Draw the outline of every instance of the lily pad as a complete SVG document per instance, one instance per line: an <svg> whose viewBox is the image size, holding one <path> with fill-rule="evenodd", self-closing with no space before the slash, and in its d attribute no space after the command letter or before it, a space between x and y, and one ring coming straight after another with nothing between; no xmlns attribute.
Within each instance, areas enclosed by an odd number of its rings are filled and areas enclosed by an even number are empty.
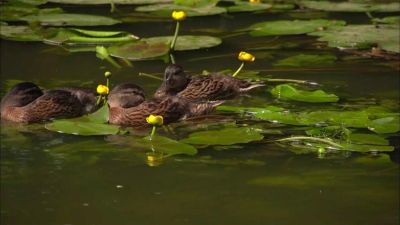
<svg viewBox="0 0 400 225"><path fill-rule="evenodd" d="M326 30L317 32L310 33L310 35L320 36L319 41L328 41L328 46L333 47L341 48L360 49L368 49L374 46L378 46L384 50L399 53L400 51L400 44L399 25L382 25L378 26L372 25L350 25L342 27L332 27Z"/></svg>
<svg viewBox="0 0 400 225"><path fill-rule="evenodd" d="M373 22L389 24L400 24L400 16L388 16L390 17L378 18L373 18L372 20Z"/></svg>
<svg viewBox="0 0 400 225"><path fill-rule="evenodd" d="M377 133L395 133L400 131L400 120L399 116L389 116L391 117L386 117L373 120L368 124L368 129Z"/></svg>
<svg viewBox="0 0 400 225"><path fill-rule="evenodd" d="M52 14L41 14L27 16L20 19L29 22L38 22L43 25L54 26L92 26L109 25L113 25L121 22L120 21L109 17L95 15L83 14L79 14L57 13Z"/></svg>
<svg viewBox="0 0 400 225"><path fill-rule="evenodd" d="M179 5L187 6L192 7L201 7L210 6L214 6L220 1L218 0L174 0L174 4Z"/></svg>
<svg viewBox="0 0 400 225"><path fill-rule="evenodd" d="M104 106L92 114L84 116L78 118L54 120L54 121L45 125L46 129L62 133L77 135L87 136L98 135L109 135L116 134L120 133L120 127L116 126L105 123L108 122L108 106Z"/></svg>
<svg viewBox="0 0 400 225"><path fill-rule="evenodd" d="M309 91L299 90L292 86L287 84L283 84L275 87L271 90L271 92L275 97L279 98L305 102L315 103L328 102L336 102L340 99L334 94L328 94L322 90Z"/></svg>
<svg viewBox="0 0 400 225"><path fill-rule="evenodd" d="M199 16L217 15L218 14L226 13L226 9L224 8L211 5L209 5L202 7L193 7L181 5L171 4L156 4L152 5L140 6L134 9L139 12L150 12L156 15L166 17L170 17L173 10L182 10L186 12L188 17Z"/></svg>
<svg viewBox="0 0 400 225"><path fill-rule="evenodd" d="M30 15L44 14L59 13L63 13L63 10L60 8L48 8L40 9L34 6L30 5L5 5L1 7L0 8L0 19L3 21L17 21L21 20L22 17Z"/></svg>
<svg viewBox="0 0 400 225"><path fill-rule="evenodd" d="M18 26L0 25L0 37L3 39L17 41L42 41L42 36L40 35L35 31L31 28L27 26Z"/></svg>
<svg viewBox="0 0 400 225"><path fill-rule="evenodd" d="M49 0L48 2L58 3L63 4L78 4L91 5L110 4L111 2L114 4L130 4L134 5L145 4L166 3L172 2L172 0L111 0L113 1L107 0Z"/></svg>
<svg viewBox="0 0 400 225"><path fill-rule="evenodd" d="M345 12L396 12L400 11L400 5L398 2L388 3L375 3L341 2L319 1L301 1L300 4L307 8L326 11Z"/></svg>
<svg viewBox="0 0 400 225"><path fill-rule="evenodd" d="M313 67L326 66L333 65L337 59L336 55L326 54L315 55L311 54L301 54L297 55L291 56L285 59L283 59L275 63L274 66L281 67Z"/></svg>
<svg viewBox="0 0 400 225"><path fill-rule="evenodd" d="M149 43L145 41L141 40L140 41L118 44L113 45L108 48L108 51L110 55L115 57L122 58L135 61L137 60L141 60L156 59L167 54L169 51L169 44L164 42L157 42Z"/></svg>
<svg viewBox="0 0 400 225"><path fill-rule="evenodd" d="M319 29L324 29L328 27L337 26L344 26L346 21L336 20L332 20L316 19L314 20L291 20L271 21L263 22L254 24L249 27L250 35L255 36L262 36L285 35L289 35L304 34L316 31Z"/></svg>
<svg viewBox="0 0 400 225"><path fill-rule="evenodd" d="M175 51L194 50L204 48L208 48L220 45L223 41L219 38L210 36L201 36L181 35L183 36L178 36L175 47ZM164 43L168 43L172 42L173 36L160 36L162 37L157 37L145 38L141 40L148 42L146 43L153 44L162 42Z"/></svg>
<svg viewBox="0 0 400 225"><path fill-rule="evenodd" d="M202 145L230 145L244 143L249 143L249 142L262 140L264 138L257 129L249 127L239 127L235 128L228 128L220 130L204 131L196 132L190 134L188 138L179 141L189 144Z"/></svg>
<svg viewBox="0 0 400 225"><path fill-rule="evenodd" d="M238 2L233 6L227 7L228 12L246 12L259 11L266 10L272 8L272 5L270 4L258 3L242 2Z"/></svg>

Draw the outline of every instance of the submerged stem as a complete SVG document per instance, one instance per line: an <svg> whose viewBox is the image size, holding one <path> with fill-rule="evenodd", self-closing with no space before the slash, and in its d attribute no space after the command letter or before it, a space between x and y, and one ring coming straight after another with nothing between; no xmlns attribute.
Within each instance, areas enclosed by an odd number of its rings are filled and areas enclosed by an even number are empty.
<svg viewBox="0 0 400 225"><path fill-rule="evenodd" d="M244 62L242 62L242 64L240 66L235 72L232 76L233 77L234 77L241 71L244 66Z"/></svg>
<svg viewBox="0 0 400 225"><path fill-rule="evenodd" d="M175 46L179 31L180 24L179 21L177 21L174 35L173 39L171 43L170 48L172 50L174 50Z"/></svg>

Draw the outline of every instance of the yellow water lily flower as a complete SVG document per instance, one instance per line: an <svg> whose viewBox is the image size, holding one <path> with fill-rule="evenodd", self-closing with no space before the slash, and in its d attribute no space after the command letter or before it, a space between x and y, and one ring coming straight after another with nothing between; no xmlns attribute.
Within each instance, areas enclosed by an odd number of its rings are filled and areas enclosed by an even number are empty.
<svg viewBox="0 0 400 225"><path fill-rule="evenodd" d="M250 3L261 3L261 0L249 0Z"/></svg>
<svg viewBox="0 0 400 225"><path fill-rule="evenodd" d="M184 11L173 11L172 14L172 18L177 21L179 21L184 20L187 16L186 12Z"/></svg>
<svg viewBox="0 0 400 225"><path fill-rule="evenodd" d="M247 62L251 62L255 61L255 56L249 53L242 51L241 51L238 56L238 58L240 61Z"/></svg>
<svg viewBox="0 0 400 225"><path fill-rule="evenodd" d="M163 117L159 115L151 115L146 118L147 123L148 123L154 126L159 126L163 125Z"/></svg>
<svg viewBox="0 0 400 225"><path fill-rule="evenodd" d="M109 88L107 86L103 85L98 85L96 91L97 89L97 93L104 96L105 94L106 96L109 92Z"/></svg>

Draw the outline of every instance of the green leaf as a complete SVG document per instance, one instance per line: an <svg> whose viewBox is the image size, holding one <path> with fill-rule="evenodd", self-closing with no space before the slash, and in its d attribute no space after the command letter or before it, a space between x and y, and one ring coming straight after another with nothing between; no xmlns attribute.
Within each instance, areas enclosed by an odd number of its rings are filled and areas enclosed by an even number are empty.
<svg viewBox="0 0 400 225"><path fill-rule="evenodd" d="M328 94L322 90L310 91L299 90L294 87L290 85L284 84L274 87L271 91L271 92L275 97L285 99L297 101L308 102L312 103L331 102L337 102L339 99L336 95L332 94Z"/></svg>
<svg viewBox="0 0 400 225"><path fill-rule="evenodd" d="M111 2L110 0L49 0L49 2L65 4L78 4L91 5L110 4ZM112 2L112 3L117 4L130 4L134 5L145 4L164 3L168 3L173 1L171 0L112 0Z"/></svg>
<svg viewBox="0 0 400 225"><path fill-rule="evenodd" d="M65 119L55 120L52 122L45 125L46 129L62 133L78 135L86 136L97 135L111 135L120 133L120 129L118 126L107 124L108 120L108 106L105 105L98 110L94 113L77 118L69 119Z"/></svg>
<svg viewBox="0 0 400 225"><path fill-rule="evenodd" d="M174 4L179 5L187 6L192 7L200 7L211 6L215 6L217 4L219 0L174 0Z"/></svg>
<svg viewBox="0 0 400 225"><path fill-rule="evenodd" d="M400 11L400 5L398 2L388 3L369 3L347 2L341 2L319 1L301 1L300 4L307 8L326 11L345 12L396 12Z"/></svg>
<svg viewBox="0 0 400 225"><path fill-rule="evenodd" d="M373 22L389 24L400 24L400 16L388 16L390 17L378 18L373 18L372 20Z"/></svg>
<svg viewBox="0 0 400 225"><path fill-rule="evenodd" d="M283 59L275 63L274 66L281 67L312 67L329 66L334 64L337 59L337 57L333 55L329 54L314 55L308 54L301 54L297 55L291 56L285 59Z"/></svg>
<svg viewBox="0 0 400 225"><path fill-rule="evenodd" d="M250 31L250 35L255 36L262 36L285 35L289 35L304 34L316 31L319 29L323 29L327 27L336 26L344 26L346 21L336 20L332 20L316 19L314 20L292 20L270 21L253 24L253 25L249 27Z"/></svg>
<svg viewBox="0 0 400 225"><path fill-rule="evenodd" d="M400 36L398 32L400 28L399 25L382 25L378 26L372 25L350 25L342 27L332 27L325 30L311 33L309 34L321 37L317 40L328 42L328 46L333 47L341 48L360 49L368 49L376 45L384 50L399 53L400 51Z"/></svg>
<svg viewBox="0 0 400 225"><path fill-rule="evenodd" d="M373 120L368 124L368 129L376 133L395 133L400 131L400 121L399 116L389 116L391 117L386 117Z"/></svg>
<svg viewBox="0 0 400 225"><path fill-rule="evenodd" d="M199 16L204 16L221 14L226 12L225 8L209 5L202 7L193 7L181 5L169 4L153 4L155 5L140 6L134 9L139 12L150 12L156 15L166 17L170 17L172 12L175 10L182 10L186 12L188 16L188 17Z"/></svg>
<svg viewBox="0 0 400 225"><path fill-rule="evenodd" d="M272 8L272 5L270 4L257 3L243 2L237 2L236 5L227 7L228 12L245 12L260 11L270 9Z"/></svg>
<svg viewBox="0 0 400 225"><path fill-rule="evenodd" d="M389 141L383 137L380 136L375 134L366 134L354 133L350 133L348 139L349 137L349 141L354 144L362 144L381 145L389 145Z"/></svg>
<svg viewBox="0 0 400 225"><path fill-rule="evenodd" d="M179 141L185 143L199 145L230 145L242 143L249 143L249 142L262 140L264 138L257 129L249 127L239 127L235 128L226 128L221 130L203 131L191 133L188 138Z"/></svg>
<svg viewBox="0 0 400 225"><path fill-rule="evenodd" d="M43 25L56 26L90 26L109 25L113 25L121 22L120 21L109 17L95 15L81 14L76 14L59 13L55 14L42 14L26 16L20 19L29 22L39 22Z"/></svg>
<svg viewBox="0 0 400 225"><path fill-rule="evenodd" d="M49 44L54 44L58 45L62 44L71 45L88 45L111 44L117 42L125 42L135 40L139 38L127 32L119 31L104 31L90 30L61 28L54 32L57 34L48 37L43 40Z"/></svg>
<svg viewBox="0 0 400 225"><path fill-rule="evenodd" d="M2 39L17 41L42 41L42 36L38 34L28 26L16 26L0 25L0 35Z"/></svg>
<svg viewBox="0 0 400 225"><path fill-rule="evenodd" d="M169 51L169 45L164 42L157 42L149 43L145 41L139 40L141 41L128 42L130 43L115 44L109 47L108 50L109 54L115 57L122 58L135 61L136 60L143 60L156 59L167 54Z"/></svg>
<svg viewBox="0 0 400 225"><path fill-rule="evenodd" d="M175 47L175 50L179 51L190 50L194 50L204 48L208 48L220 45L223 41L219 38L210 36L198 36L184 35L180 35L182 36L178 36ZM160 36L162 37L157 37L145 38L141 40L145 41L150 44L154 44L162 42L167 44L168 43L172 42L173 36Z"/></svg>

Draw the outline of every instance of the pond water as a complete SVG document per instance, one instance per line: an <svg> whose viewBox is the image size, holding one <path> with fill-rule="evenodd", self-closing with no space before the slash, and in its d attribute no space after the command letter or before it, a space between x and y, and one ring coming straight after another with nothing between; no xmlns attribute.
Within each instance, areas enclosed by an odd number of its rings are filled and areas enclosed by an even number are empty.
<svg viewBox="0 0 400 225"><path fill-rule="evenodd" d="M386 135L395 151L379 153L339 151L327 154L297 151L295 147L272 141L302 132L302 127L272 123L237 114L217 111L209 117L172 124L173 135L159 128L159 134L178 140L186 137L192 132L235 124L260 126L264 131L264 140L229 146L198 146L198 153L192 156L174 155L156 163L147 161L148 151L132 144L133 135L99 136L77 136L47 131L42 124L22 126L3 124L1 130L1 225L41 224L77 225L142 224L302 224L329 225L343 224L384 225L399 224L399 133ZM295 111L325 109L338 106L350 108L363 106L388 105L397 112L400 86L399 63L395 61L357 57L326 46L323 42L317 42L316 38L304 35L272 37L252 37L245 33L230 36L232 32L260 21L297 18L301 16L340 19L357 24L368 23L368 17L361 13L334 13L306 14L298 13L267 13L249 14L245 13L191 18L182 23L180 34L198 34L222 37L222 45L208 49L175 53L175 60L191 74L200 74L203 70L218 71L237 68L240 64L236 59L238 51L245 50L254 53L258 59L253 63L246 65L245 70L257 70L264 77L309 80L319 83L324 91L338 95L342 99L337 103L301 103L276 99L265 89L258 89L248 95L226 102L224 105L254 107L271 105L289 108ZM37 42L28 43L1 40L1 89L2 95L17 81L33 81L46 88L80 85L93 87L104 81L103 72L109 70L113 73L112 86L121 82L134 82L143 87L150 96L162 81L138 75L139 71L161 76L166 64L162 61L138 61L118 69L96 57L94 52L69 53L61 48ZM107 28L128 31L141 37L171 35L176 24L166 20L162 22L125 23ZM308 67L273 66L278 60L300 54L324 54L334 54L338 58L333 64ZM89 13L109 14L109 7L90 7ZM88 12L88 7L64 6L71 12ZM119 7L121 11L129 11L131 7Z"/></svg>

